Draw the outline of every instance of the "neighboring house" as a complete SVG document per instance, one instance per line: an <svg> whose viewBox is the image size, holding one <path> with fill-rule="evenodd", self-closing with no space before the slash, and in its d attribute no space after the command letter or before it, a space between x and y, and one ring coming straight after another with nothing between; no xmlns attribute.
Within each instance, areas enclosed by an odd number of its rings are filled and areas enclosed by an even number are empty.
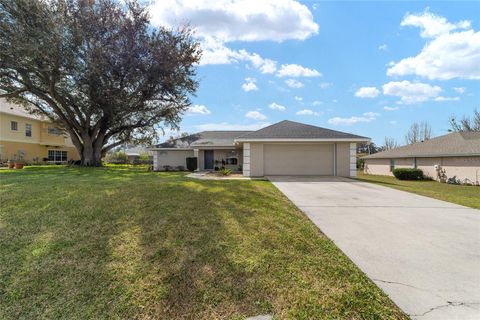
<svg viewBox="0 0 480 320"><path fill-rule="evenodd" d="M11 160L23 160L30 163L39 162L63 163L69 160L78 160L79 156L77 151L70 139L66 134L62 132L46 118L29 114L22 106L10 103L3 99L0 99L0 162Z"/></svg>
<svg viewBox="0 0 480 320"><path fill-rule="evenodd" d="M283 121L256 131L206 131L160 144L151 149L154 153L154 170L163 170L165 166L173 167L186 165L186 157L197 157L199 170L212 170L217 166L221 167L223 162L227 168L240 169L244 176L260 177L270 175L317 175L340 176L356 176L356 143L369 141L369 138L290 121Z"/></svg>
<svg viewBox="0 0 480 320"><path fill-rule="evenodd" d="M435 179L439 179L439 172L443 172L446 178L454 178L461 181L476 184L480 184L480 132L456 132L420 142L392 149L370 155L363 158L365 162L364 168L364 172L368 174L387 175L392 175L393 168L418 168L422 170L425 175Z"/></svg>
<svg viewBox="0 0 480 320"><path fill-rule="evenodd" d="M132 147L128 148L129 147L119 151L124 151L128 158L128 162L132 163L139 160L140 156L144 154L148 154L151 161L153 160L153 152L145 147L137 146L136 147Z"/></svg>

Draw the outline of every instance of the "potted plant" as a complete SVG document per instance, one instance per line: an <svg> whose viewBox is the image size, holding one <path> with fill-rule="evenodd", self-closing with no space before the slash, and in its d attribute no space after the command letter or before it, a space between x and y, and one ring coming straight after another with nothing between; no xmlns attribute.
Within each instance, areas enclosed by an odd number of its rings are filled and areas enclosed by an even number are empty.
<svg viewBox="0 0 480 320"><path fill-rule="evenodd" d="M18 160L15 160L14 165L15 169L23 169L23 168L25 164L25 163L22 156L19 156Z"/></svg>
<svg viewBox="0 0 480 320"><path fill-rule="evenodd" d="M15 165L15 164L14 160L10 159L8 161L8 167L9 169L13 169Z"/></svg>

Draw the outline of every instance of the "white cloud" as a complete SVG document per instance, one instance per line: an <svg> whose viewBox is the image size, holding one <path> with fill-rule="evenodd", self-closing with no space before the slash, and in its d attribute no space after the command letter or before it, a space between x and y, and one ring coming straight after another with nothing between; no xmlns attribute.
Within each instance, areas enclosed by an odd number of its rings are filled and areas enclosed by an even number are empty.
<svg viewBox="0 0 480 320"><path fill-rule="evenodd" d="M300 88L304 86L303 83L294 79L288 79L286 80L285 81L285 82L289 87L294 88Z"/></svg>
<svg viewBox="0 0 480 320"><path fill-rule="evenodd" d="M399 107L394 107L384 106L383 110L384 109L386 111L394 111L399 109Z"/></svg>
<svg viewBox="0 0 480 320"><path fill-rule="evenodd" d="M295 0L232 0L228 1L206 0L155 0L149 9L153 24L169 27L175 27L189 23L195 30L198 37L214 37L224 42L239 41L258 41L269 40L278 42L291 39L303 40L318 32L319 26L313 21L313 16L308 7Z"/></svg>
<svg viewBox="0 0 480 320"><path fill-rule="evenodd" d="M268 106L268 107L273 110L284 111L286 110L286 107L282 105L278 104L274 102L272 103Z"/></svg>
<svg viewBox="0 0 480 320"><path fill-rule="evenodd" d="M457 101L461 99L458 97L448 97L438 96L440 97L436 97L434 100L439 102L452 101Z"/></svg>
<svg viewBox="0 0 480 320"><path fill-rule="evenodd" d="M356 97L365 98L374 98L378 96L380 92L376 87L362 87L356 91L355 94Z"/></svg>
<svg viewBox="0 0 480 320"><path fill-rule="evenodd" d="M384 51L388 49L388 48L387 44L383 44L379 46L378 49Z"/></svg>
<svg viewBox="0 0 480 320"><path fill-rule="evenodd" d="M258 88L256 84L256 79L254 78L245 78L245 82L246 83L242 84L242 89L247 92L251 91L255 91L259 89Z"/></svg>
<svg viewBox="0 0 480 320"><path fill-rule="evenodd" d="M298 112L297 110L296 115L300 115L305 116L305 115L309 116L307 115L315 116L319 116L323 113L318 112L308 109L304 109L299 111Z"/></svg>
<svg viewBox="0 0 480 320"><path fill-rule="evenodd" d="M258 130L271 124L268 122L260 122L252 124L236 124L224 122L219 122L221 123L209 123L197 125L194 126L195 129L199 131L203 131L224 130Z"/></svg>
<svg viewBox="0 0 480 320"><path fill-rule="evenodd" d="M447 21L447 19L438 15L433 14L427 10L420 14L407 14L402 21L401 24L402 27L406 26L410 26L417 27L421 29L420 37L427 38L435 38L441 35L446 34L452 31L460 29L469 29L471 25L470 21L461 21L453 24Z"/></svg>
<svg viewBox="0 0 480 320"><path fill-rule="evenodd" d="M455 23L450 23L443 17L426 12L419 14L410 14L405 17L400 25L405 26L415 26L421 29L421 37L429 39L419 54L415 56L402 59L398 62L391 64L387 71L387 75L393 76L417 75L430 79L447 80L456 78L473 80L480 79L480 31L473 31L470 21L462 21Z"/></svg>
<svg viewBox="0 0 480 320"><path fill-rule="evenodd" d="M316 70L314 69L307 68L297 64L283 64L278 71L277 74L278 77L318 77L322 76L322 74Z"/></svg>
<svg viewBox="0 0 480 320"><path fill-rule="evenodd" d="M312 106L318 106L324 103L318 100L316 100L312 102Z"/></svg>
<svg viewBox="0 0 480 320"><path fill-rule="evenodd" d="M206 106L202 105L196 105L196 104L189 107L186 113L192 115L206 115L211 114L211 112Z"/></svg>
<svg viewBox="0 0 480 320"><path fill-rule="evenodd" d="M383 85L383 93L386 95L397 96L401 98L401 103L407 104L411 104L418 103L430 100L435 98L439 95L442 90L439 86L433 86L428 84L422 83L414 83L405 80L400 82L390 82Z"/></svg>
<svg viewBox="0 0 480 320"><path fill-rule="evenodd" d="M245 114L246 119L247 118L248 118L259 121L262 121L267 119L267 117L263 114L258 111L250 111Z"/></svg>
<svg viewBox="0 0 480 320"><path fill-rule="evenodd" d="M453 87L454 91L460 94L464 94L466 92L466 88L464 87L454 87L454 89Z"/></svg>
<svg viewBox="0 0 480 320"><path fill-rule="evenodd" d="M252 66L264 74L273 74L277 69L277 62L271 59L263 58L258 53L251 53L243 49L239 50L233 50L227 47L222 42L212 38L211 38L201 40L201 46L203 50L200 65L221 64L228 64L242 62L251 63Z"/></svg>
<svg viewBox="0 0 480 320"><path fill-rule="evenodd" d="M348 118L336 117L332 118L328 120L328 123L335 125L347 125L347 126L362 122L370 122L376 120L376 118L380 115L377 113L371 112L367 112L362 114L362 116L353 116Z"/></svg>
<svg viewBox="0 0 480 320"><path fill-rule="evenodd" d="M297 96L296 96L293 98L297 101L303 101L303 97Z"/></svg>
<svg viewBox="0 0 480 320"><path fill-rule="evenodd" d="M332 86L332 84L328 82L323 82L319 84L319 87L322 89L326 89Z"/></svg>
<svg viewBox="0 0 480 320"><path fill-rule="evenodd" d="M396 120L392 120L388 122L393 125L397 124L397 121Z"/></svg>

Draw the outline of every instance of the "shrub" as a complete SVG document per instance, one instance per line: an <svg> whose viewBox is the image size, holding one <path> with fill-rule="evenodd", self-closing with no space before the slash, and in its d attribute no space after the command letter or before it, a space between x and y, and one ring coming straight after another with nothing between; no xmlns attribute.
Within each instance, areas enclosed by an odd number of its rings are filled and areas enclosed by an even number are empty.
<svg viewBox="0 0 480 320"><path fill-rule="evenodd" d="M124 164L128 163L128 157L126 153L122 151L118 151L118 152L111 153L106 156L105 160L107 163L116 164Z"/></svg>
<svg viewBox="0 0 480 320"><path fill-rule="evenodd" d="M226 176L230 175L232 171L232 170L226 168L222 168L220 171L221 175Z"/></svg>
<svg viewBox="0 0 480 320"><path fill-rule="evenodd" d="M180 165L181 166L177 166L176 169L176 170L181 171L185 171L185 167Z"/></svg>
<svg viewBox="0 0 480 320"><path fill-rule="evenodd" d="M138 158L137 158L133 160L133 164L153 164L153 160L152 162L151 157L148 153L141 153Z"/></svg>
<svg viewBox="0 0 480 320"><path fill-rule="evenodd" d="M196 170L198 166L197 163L197 157L187 157L186 160L186 165L188 170L193 172L194 171Z"/></svg>
<svg viewBox="0 0 480 320"><path fill-rule="evenodd" d="M398 168L393 170L393 174L397 179L402 180L422 180L423 178L423 171L419 169L409 168Z"/></svg>

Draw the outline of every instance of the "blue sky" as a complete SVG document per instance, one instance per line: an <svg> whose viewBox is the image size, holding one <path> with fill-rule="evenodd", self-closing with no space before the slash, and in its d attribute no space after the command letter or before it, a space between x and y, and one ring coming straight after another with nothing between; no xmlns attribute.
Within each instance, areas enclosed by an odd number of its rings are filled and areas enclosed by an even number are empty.
<svg viewBox="0 0 480 320"><path fill-rule="evenodd" d="M480 107L480 1L471 2L351 1L340 2L334 1L252 0L222 2L210 0L160 0L151 6L152 22L158 25L177 26L188 21L195 30L205 52L198 70L200 85L197 96L192 98L193 106L185 115L180 130L189 133L204 130L255 129L286 119L368 136L381 146L385 137L392 137L403 144L406 131L413 122L426 121L432 126L434 136L448 133L450 116L472 115L474 109Z"/></svg>

